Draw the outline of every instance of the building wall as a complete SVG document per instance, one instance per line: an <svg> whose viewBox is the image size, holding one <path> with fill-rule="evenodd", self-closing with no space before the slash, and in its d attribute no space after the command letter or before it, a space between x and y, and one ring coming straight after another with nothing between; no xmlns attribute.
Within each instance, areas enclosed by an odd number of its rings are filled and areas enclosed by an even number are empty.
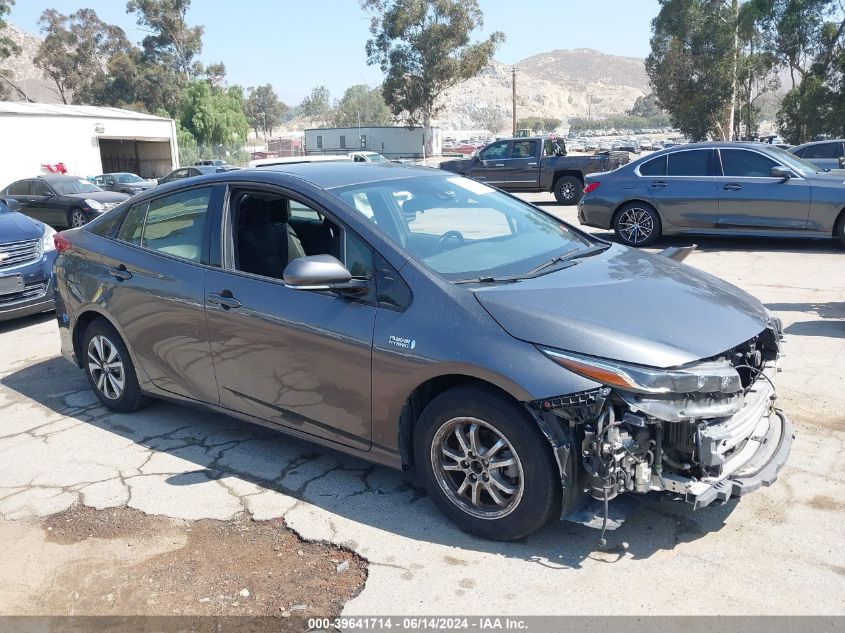
<svg viewBox="0 0 845 633"><path fill-rule="evenodd" d="M329 128L305 130L306 154L345 154L352 151L364 149L381 153L388 158L423 158L423 129L419 127L411 129L403 127L361 127L360 133L365 142L364 146L359 142L359 128ZM442 145L440 128L433 128L433 154L440 154Z"/></svg>
<svg viewBox="0 0 845 633"><path fill-rule="evenodd" d="M41 164L64 164L69 174L84 177L102 174L102 165L99 139L130 139L148 141L166 141L166 149L159 145L149 150L159 156L164 152L163 161L168 161L171 167L178 166L178 149L175 136L175 126L172 121L164 119L139 120L131 119L112 119L101 117L38 115L0 113L0 137L3 141L0 153L0 187L4 187L13 181L46 173Z"/></svg>

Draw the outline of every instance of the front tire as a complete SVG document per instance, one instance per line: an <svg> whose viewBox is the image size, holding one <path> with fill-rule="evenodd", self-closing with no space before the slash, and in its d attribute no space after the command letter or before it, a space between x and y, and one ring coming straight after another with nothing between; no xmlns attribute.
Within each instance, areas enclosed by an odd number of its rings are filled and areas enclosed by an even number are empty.
<svg viewBox="0 0 845 633"><path fill-rule="evenodd" d="M642 203L630 203L621 208L616 214L613 221L613 229L619 241L628 246L641 247L647 247L654 243L661 235L661 227L660 218L656 210L649 205Z"/></svg>
<svg viewBox="0 0 845 633"><path fill-rule="evenodd" d="M843 212L837 221L834 232L834 235L838 240L841 246L845 247L845 212Z"/></svg>
<svg viewBox="0 0 845 633"><path fill-rule="evenodd" d="M88 217L82 209L74 207L68 211L68 225L72 228L80 228L89 222Z"/></svg>
<svg viewBox="0 0 845 633"><path fill-rule="evenodd" d="M150 402L150 398L141 392L137 377L129 352L120 336L113 326L103 319L96 319L89 324L83 336L82 347L83 362L89 384L103 405L115 412L127 413L135 411L145 406Z"/></svg>
<svg viewBox="0 0 845 633"><path fill-rule="evenodd" d="M563 205L574 205L578 203L583 196L583 184L576 176L561 176L555 181L554 188L554 194L557 202Z"/></svg>
<svg viewBox="0 0 845 633"><path fill-rule="evenodd" d="M548 443L526 411L517 404L491 389L468 385L449 389L429 403L418 422L414 441L415 461L428 494L443 513L467 532L492 540L511 540L523 537L537 530L548 520L560 503L560 477Z"/></svg>

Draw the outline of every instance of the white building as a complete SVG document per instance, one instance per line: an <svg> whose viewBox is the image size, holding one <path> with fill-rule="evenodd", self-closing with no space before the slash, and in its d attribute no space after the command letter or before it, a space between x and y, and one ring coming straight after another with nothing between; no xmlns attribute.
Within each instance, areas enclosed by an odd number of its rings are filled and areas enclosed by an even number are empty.
<svg viewBox="0 0 845 633"><path fill-rule="evenodd" d="M69 174L86 177L112 172L133 172L145 178L161 177L179 165L175 123L171 119L115 108L18 102L0 102L0 188L16 180L46 173L61 163Z"/></svg>
<svg viewBox="0 0 845 633"><path fill-rule="evenodd" d="M423 127L415 127L411 128L392 126L378 127L326 128L305 129L305 154L344 154L357 150L368 150L380 153L389 159L410 158L422 158L424 153ZM432 127L433 155L442 154L442 140L440 128Z"/></svg>

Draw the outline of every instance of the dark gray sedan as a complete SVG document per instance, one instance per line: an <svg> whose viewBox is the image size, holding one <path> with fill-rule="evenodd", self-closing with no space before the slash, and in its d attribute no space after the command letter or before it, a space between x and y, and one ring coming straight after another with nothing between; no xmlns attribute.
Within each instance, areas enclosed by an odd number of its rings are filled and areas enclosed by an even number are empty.
<svg viewBox="0 0 845 633"><path fill-rule="evenodd" d="M655 153L608 173L588 175L584 198L579 207L579 221L584 225L614 230L619 240L628 245L646 247L663 235L692 234L743 236L837 238L845 245L845 184L842 173L826 172L786 151L768 144L734 143L705 143L686 145Z"/></svg>
<svg viewBox="0 0 845 633"><path fill-rule="evenodd" d="M63 354L82 369L104 407L128 413L158 398L199 405L400 469L415 469L436 505L466 530L493 539L514 539L534 531L554 514L592 526L619 526L609 503L618 495L670 492L701 508L773 483L790 450L793 430L774 404L781 326L756 299L724 282L675 261L597 239L514 197L464 177L429 169L348 161L248 170L185 180L141 194L86 227L57 234L56 305Z"/></svg>

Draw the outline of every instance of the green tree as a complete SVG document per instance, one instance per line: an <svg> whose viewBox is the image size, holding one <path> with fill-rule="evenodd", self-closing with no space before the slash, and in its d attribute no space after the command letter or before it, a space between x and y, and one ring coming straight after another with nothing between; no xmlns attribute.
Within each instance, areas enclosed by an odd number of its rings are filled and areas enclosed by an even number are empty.
<svg viewBox="0 0 845 633"><path fill-rule="evenodd" d="M662 116L664 113L658 104L656 95L653 92L637 98L634 104L627 114L630 116L641 117L647 119Z"/></svg>
<svg viewBox="0 0 845 633"><path fill-rule="evenodd" d="M0 0L0 62L20 52L20 47L7 35L4 32L7 26L5 16L9 14L11 7L15 4L15 0ZM0 71L0 79L3 79L0 83L0 98L4 98L8 93L9 86L13 86L18 91L17 87L12 84L10 79L5 75L3 71Z"/></svg>
<svg viewBox="0 0 845 633"><path fill-rule="evenodd" d="M714 135L728 140L733 133L740 58L740 31L739 0L660 0L660 11L652 23L651 53L646 60L646 68L659 105L669 113L675 125L691 138L698 140Z"/></svg>
<svg viewBox="0 0 845 633"><path fill-rule="evenodd" d="M262 132L265 139L272 135L273 129L281 123L284 114L288 108L278 97L270 84L248 89L248 96L244 103L245 114L250 125L257 135Z"/></svg>
<svg viewBox="0 0 845 633"><path fill-rule="evenodd" d="M202 49L203 26L188 26L186 18L192 0L130 0L127 4L127 13L134 14L140 27L149 33L142 42L142 46L146 60L150 63L164 65L174 73L187 77L194 77L202 74L203 67L196 59Z"/></svg>
<svg viewBox="0 0 845 633"><path fill-rule="evenodd" d="M386 126L392 124L392 118L389 108L385 102L380 88L372 89L365 85L361 84L349 87L335 107L334 118L335 125L339 127L372 126Z"/></svg>
<svg viewBox="0 0 845 633"><path fill-rule="evenodd" d="M126 51L130 45L122 29L102 21L93 9L81 9L70 15L64 15L53 9L47 9L40 15L39 24L45 36L33 61L54 84L54 90L63 103L88 101L95 86L105 81L105 70L103 60L120 51Z"/></svg>
<svg viewBox="0 0 845 633"><path fill-rule="evenodd" d="M334 114L330 99L330 91L324 86L316 86L311 92L302 102L299 107L301 116L310 121L312 125L328 126L333 122Z"/></svg>
<svg viewBox="0 0 845 633"><path fill-rule="evenodd" d="M384 97L394 116L403 116L409 125L423 123L426 153L430 155L432 146L431 121L438 111L438 97L447 89L478 74L490 61L497 47L505 38L499 30L480 42L471 42L472 33L483 26L483 16L477 0L361 0L362 7L372 13L371 28L372 37L366 44L368 63L379 66L386 76L383 86Z"/></svg>
<svg viewBox="0 0 845 633"><path fill-rule="evenodd" d="M507 118L505 113L499 106L493 105L489 105L475 110L471 113L472 124L477 126L494 134L496 134L504 128Z"/></svg>
<svg viewBox="0 0 845 633"><path fill-rule="evenodd" d="M528 129L532 130L536 133L541 134L553 132L561 125L562 121L559 119L551 117L526 117L518 120L517 125L518 129Z"/></svg>
<svg viewBox="0 0 845 633"><path fill-rule="evenodd" d="M186 87L182 96L179 112L179 119L182 127L190 133L200 145L226 147L241 145L246 141L249 125L243 107L243 92L239 86L233 86L226 89L217 88L204 80L192 80Z"/></svg>

